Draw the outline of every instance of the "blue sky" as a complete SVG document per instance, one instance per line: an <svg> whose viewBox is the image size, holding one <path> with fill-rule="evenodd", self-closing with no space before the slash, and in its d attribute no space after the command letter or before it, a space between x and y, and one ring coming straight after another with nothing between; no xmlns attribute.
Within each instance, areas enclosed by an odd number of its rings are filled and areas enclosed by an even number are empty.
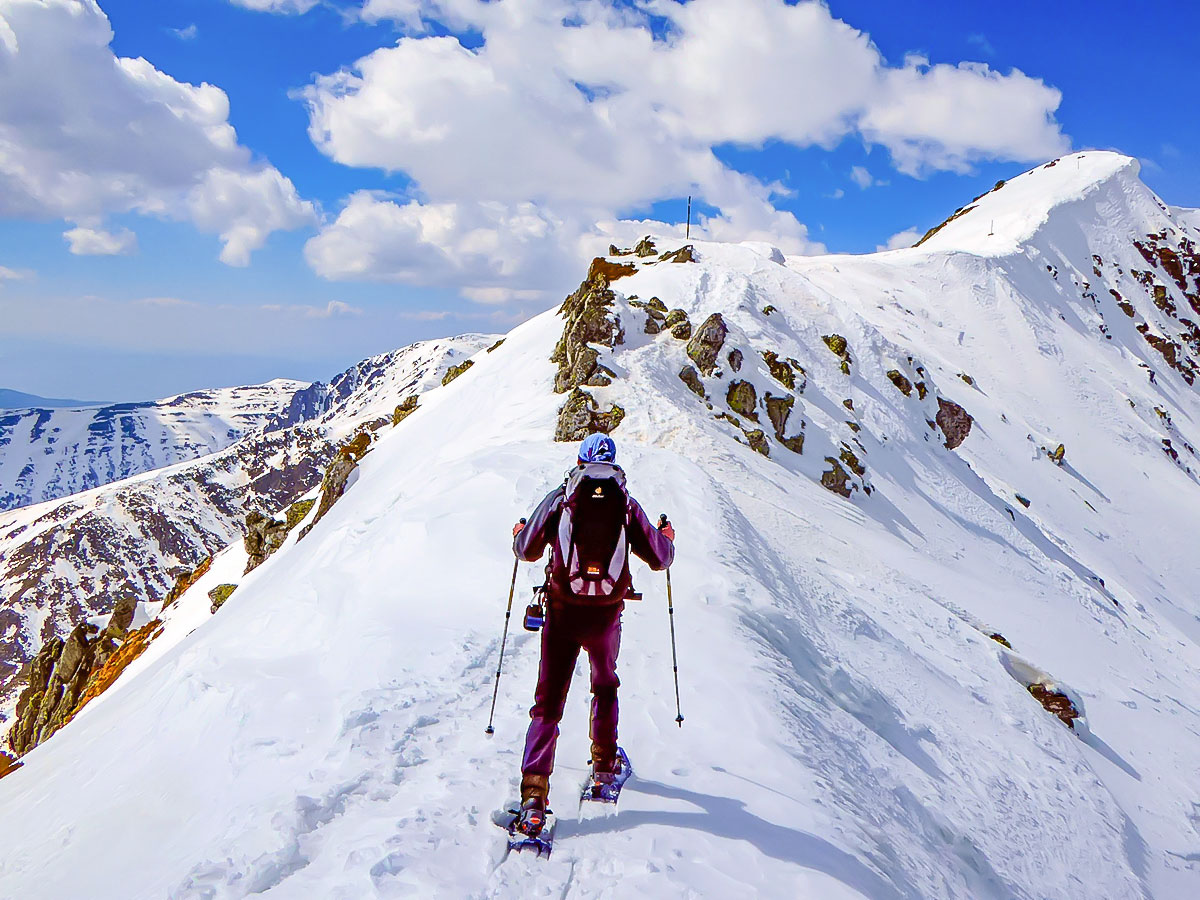
<svg viewBox="0 0 1200 900"><path fill-rule="evenodd" d="M538 0L546 15L530 25L507 15L513 0L375 0L315 3L310 0L103 0L90 15L23 0L0 0L0 52L10 56L0 73L0 98L0 148L0 213L0 386L49 395L131 400L274 377L325 378L369 354L427 337L461 331L502 331L567 294L607 241L680 222L689 190L717 239L772 238L790 252L871 252L901 231L922 231L995 182L1065 149L1114 148L1143 160L1142 178L1170 204L1200 207L1192 52L1185 42L1200 28L1200 11L1179 3L1169 17L1134 14L1119 3L903 4L850 0L800 12L777 0L656 1L662 16L646 17L634 3Z"/></svg>

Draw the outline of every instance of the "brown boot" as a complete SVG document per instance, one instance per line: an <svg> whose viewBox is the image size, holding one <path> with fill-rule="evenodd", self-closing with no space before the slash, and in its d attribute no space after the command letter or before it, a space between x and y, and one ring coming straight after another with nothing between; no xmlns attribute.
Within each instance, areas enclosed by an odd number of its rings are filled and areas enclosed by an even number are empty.
<svg viewBox="0 0 1200 900"><path fill-rule="evenodd" d="M595 773L609 774L615 772L617 767L617 746L609 746L593 742L591 749L592 766Z"/></svg>
<svg viewBox="0 0 1200 900"><path fill-rule="evenodd" d="M522 778L520 791L522 804L534 798L540 799L542 807L544 808L548 797L549 776L531 773L525 773Z"/></svg>

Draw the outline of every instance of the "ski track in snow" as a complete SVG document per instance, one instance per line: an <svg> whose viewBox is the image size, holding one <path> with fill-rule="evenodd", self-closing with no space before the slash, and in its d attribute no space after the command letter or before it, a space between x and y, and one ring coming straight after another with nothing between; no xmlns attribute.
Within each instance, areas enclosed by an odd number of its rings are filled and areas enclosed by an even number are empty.
<svg viewBox="0 0 1200 900"><path fill-rule="evenodd" d="M621 661L621 737L635 768L615 816L576 811L588 753L586 663L578 665L563 724L550 802L560 819L551 860L509 853L489 814L514 795L539 649L519 619L541 565L521 565L492 738L484 737L511 564L507 535L570 465L573 447L549 441L558 407L548 355L562 328L553 311L523 324L377 444L352 487L303 543L289 543L246 578L236 546L168 614L163 637L109 691L0 784L0 897L195 898L529 897L1116 898L1189 898L1200 894L1200 665L1190 546L1200 525L1192 478L1161 451L1155 403L1170 406L1176 435L1200 445L1200 404L1168 369L1146 384L1140 335L1108 344L1086 320L1090 307L1048 283L1044 257L1068 280L1067 259L1140 260L1131 247L1093 248L1095 211L1136 236L1165 216L1115 154L1084 154L1092 163L1033 172L1053 209L1039 211L1018 179L1010 211L1002 188L940 232L928 248L856 258L778 259L763 247L698 244L699 264L646 267L614 288L684 308L695 325L719 309L747 358L739 377L780 392L753 351L771 349L802 362L808 382L794 409L807 423L804 454L756 455L678 380L683 343L641 334L642 314L619 301L627 342L601 359L622 377L594 395L627 408L616 438L632 491L652 517L668 511L679 533L673 581L684 727L676 727L663 577L634 564L644 602L627 604ZM843 500L819 486L824 459L856 439L874 493ZM927 425L940 395L964 405L976 419L970 437L953 453ZM1084 709L1073 734L1028 695L1030 678L1053 682ZM884 373L922 364L931 398L901 398ZM215 617L207 617L207 588L225 578L240 587ZM820 337L845 336L853 361L848 377ZM1012 250L986 248L984 209ZM717 411L731 375L704 381ZM1056 438L1068 446L1062 468L1039 448Z"/></svg>

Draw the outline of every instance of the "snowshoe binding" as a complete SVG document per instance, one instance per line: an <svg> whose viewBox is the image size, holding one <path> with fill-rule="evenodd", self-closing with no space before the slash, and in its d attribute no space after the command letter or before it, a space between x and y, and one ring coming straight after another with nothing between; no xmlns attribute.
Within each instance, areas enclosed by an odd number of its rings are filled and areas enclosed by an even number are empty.
<svg viewBox="0 0 1200 900"><path fill-rule="evenodd" d="M532 799L521 805L513 803L505 810L492 816L494 823L508 832L508 849L519 851L533 849L539 857L550 857L556 820L553 814L540 799Z"/></svg>
<svg viewBox="0 0 1200 900"><path fill-rule="evenodd" d="M624 750L618 747L616 757L611 770L597 768L594 761L589 772L589 776L582 789L581 801L592 801L616 805L624 783L633 775L632 767Z"/></svg>

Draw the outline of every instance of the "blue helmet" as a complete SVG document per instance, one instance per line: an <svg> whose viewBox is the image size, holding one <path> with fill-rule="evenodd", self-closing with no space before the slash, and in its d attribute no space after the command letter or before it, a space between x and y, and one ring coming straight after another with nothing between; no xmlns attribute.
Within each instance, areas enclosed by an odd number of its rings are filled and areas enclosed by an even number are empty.
<svg viewBox="0 0 1200 900"><path fill-rule="evenodd" d="M616 455L615 443L611 437L602 433L595 433L590 435L581 442L578 453L578 459L582 462L601 462L614 463Z"/></svg>

